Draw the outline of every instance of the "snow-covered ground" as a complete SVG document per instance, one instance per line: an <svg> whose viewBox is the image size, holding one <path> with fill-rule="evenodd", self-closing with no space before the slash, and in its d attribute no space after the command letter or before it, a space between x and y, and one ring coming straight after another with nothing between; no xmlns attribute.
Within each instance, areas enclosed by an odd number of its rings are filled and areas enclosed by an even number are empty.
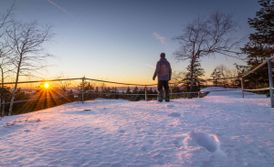
<svg viewBox="0 0 274 167"><path fill-rule="evenodd" d="M274 167L274 110L270 108L269 99L249 93L245 99L241 99L241 92L235 88L227 91L214 91L210 88L204 91L212 91L207 97L199 99L178 99L168 103L159 103L155 101L144 102L146 101L132 102L121 100L115 100L99 99L82 104L76 102L28 114L6 117L0 120L0 167L21 166L47 166L82 167L111 166L115 167L124 166L157 166L210 167L219 167L223 166L230 167Z"/></svg>

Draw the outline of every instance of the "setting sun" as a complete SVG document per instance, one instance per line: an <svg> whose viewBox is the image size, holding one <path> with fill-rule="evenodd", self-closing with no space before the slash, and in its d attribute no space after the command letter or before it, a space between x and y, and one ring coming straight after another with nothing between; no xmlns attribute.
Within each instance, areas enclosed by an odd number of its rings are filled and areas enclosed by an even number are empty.
<svg viewBox="0 0 274 167"><path fill-rule="evenodd" d="M48 82L44 82L46 83L43 83L43 88L48 89L50 88L50 84Z"/></svg>

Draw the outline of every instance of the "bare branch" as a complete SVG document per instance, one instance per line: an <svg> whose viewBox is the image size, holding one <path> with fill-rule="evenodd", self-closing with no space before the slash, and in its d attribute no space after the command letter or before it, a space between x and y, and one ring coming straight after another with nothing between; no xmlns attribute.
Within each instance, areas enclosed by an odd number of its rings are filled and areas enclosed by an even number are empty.
<svg viewBox="0 0 274 167"><path fill-rule="evenodd" d="M0 17L0 38L3 37L5 30L4 31L5 27L7 27L12 21L12 16L14 9L15 3L13 3L9 9L8 7L8 10L1 16Z"/></svg>
<svg viewBox="0 0 274 167"><path fill-rule="evenodd" d="M195 69L201 74L203 73L199 63L199 58L206 56L215 55L216 53L234 58L241 59L239 56L241 53L235 51L235 46L237 46L238 42L233 42L230 34L235 30L235 26L232 21L231 16L226 15L222 13L216 12L211 15L207 18L204 19L198 18L191 23L183 29L183 34L177 37L176 40L178 40L181 45L180 49L175 53L177 60L190 60L190 63L187 69L189 73L188 76L191 80L190 87L191 90L194 80L199 79L197 78L195 79L194 73Z"/></svg>
<svg viewBox="0 0 274 167"><path fill-rule="evenodd" d="M13 58L12 58L14 66L16 67L16 71L15 84L12 94L9 111L9 115L11 114L17 88L17 84L19 80L19 77L31 73L40 69L44 67L42 63L45 58L49 56L41 55L41 51L43 50L43 44L49 40L51 36L50 31L50 27L42 28L44 27L39 26L36 22L28 24L24 24L13 22L11 28L6 31L8 39L8 47L12 50Z"/></svg>
<svg viewBox="0 0 274 167"><path fill-rule="evenodd" d="M232 42L229 36L231 32L235 31L234 24L230 16L217 12L213 14L208 18L203 20L199 18L185 28L183 35L176 38L182 45L181 49L175 53L178 59L180 57L185 57L186 59L199 58L203 56L208 56L218 52L228 50L226 51L231 51L238 42ZM229 52L237 54L233 57L236 57L241 53Z"/></svg>

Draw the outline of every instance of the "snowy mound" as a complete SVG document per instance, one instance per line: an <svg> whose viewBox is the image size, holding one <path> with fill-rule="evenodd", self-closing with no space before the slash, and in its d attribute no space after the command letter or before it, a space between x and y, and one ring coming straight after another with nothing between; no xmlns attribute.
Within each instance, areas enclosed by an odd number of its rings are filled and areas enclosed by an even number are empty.
<svg viewBox="0 0 274 167"><path fill-rule="evenodd" d="M90 166L94 167L115 166L162 166L207 167L257 166L270 167L274 166L274 140L273 125L274 115L273 110L269 106L269 99L257 97L243 99L238 96L239 90L235 89L230 91L220 91L212 92L204 98L188 99L178 99L168 103L159 103L155 101L148 101L131 102L124 100L113 100L99 99L82 104L76 102L40 111L22 115L6 117L0 120L0 166L27 166L31 167L42 166Z"/></svg>
<svg viewBox="0 0 274 167"><path fill-rule="evenodd" d="M227 91L231 90L234 91L239 89L230 88L218 87L208 87L201 89L202 92L206 92L217 91Z"/></svg>
<svg viewBox="0 0 274 167"><path fill-rule="evenodd" d="M241 98L243 94L242 90L239 88L232 88L216 87L209 87L201 89L201 92L207 92L209 93L208 96L217 96L236 97ZM244 95L245 97L252 98L266 98L266 96L264 95L259 95L255 93L250 92L246 92L245 90Z"/></svg>

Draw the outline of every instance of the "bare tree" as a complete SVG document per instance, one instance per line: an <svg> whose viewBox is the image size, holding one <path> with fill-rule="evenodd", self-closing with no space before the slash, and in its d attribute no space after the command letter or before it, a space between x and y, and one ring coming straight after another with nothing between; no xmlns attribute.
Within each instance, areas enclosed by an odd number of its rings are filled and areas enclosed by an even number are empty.
<svg viewBox="0 0 274 167"><path fill-rule="evenodd" d="M3 116L5 115L4 111L5 107L5 102L6 98L5 98L7 91L4 84L5 83L5 79L9 77L9 73L11 73L13 69L12 63L10 57L10 51L8 50L6 50L5 46L1 46L0 53L0 75L1 79L0 98L0 104L1 102L0 108L1 112L1 116Z"/></svg>
<svg viewBox="0 0 274 167"><path fill-rule="evenodd" d="M5 33L5 29L8 25L8 24L12 22L13 18L12 20L12 14L14 7L14 3L5 13L0 16L0 40L1 44L3 41L2 37L3 37Z"/></svg>
<svg viewBox="0 0 274 167"><path fill-rule="evenodd" d="M43 44L50 39L50 27L41 27L36 23L26 24L22 24L14 22L12 25L7 31L8 40L10 49L12 50L13 58L12 62L13 62L16 69L15 72L15 82L14 87L12 91L11 102L10 100L9 115L12 115L13 106L17 90L19 80L20 76L26 74L30 71L34 71L39 69L43 67L42 63L48 55L41 55L41 51L43 50Z"/></svg>
<svg viewBox="0 0 274 167"><path fill-rule="evenodd" d="M4 14L0 16L0 67L1 85L0 100L0 104L1 116L4 116L4 107L5 99L4 94L6 89L4 87L4 82L7 75L5 75L11 71L11 66L10 51L7 46L7 44L5 38L6 33L6 29L12 21L12 14L14 6L14 3Z"/></svg>
<svg viewBox="0 0 274 167"><path fill-rule="evenodd" d="M221 54L226 56L237 57L237 52L233 51L234 47L238 42L233 42L230 37L231 33L235 30L235 25L232 20L230 16L220 13L216 12L209 17L205 19L201 19L199 18L190 24L186 26L183 30L183 34L176 38L179 42L181 44L181 48L175 53L178 60L191 60L188 68L190 80L191 80L190 87L190 91L195 83L194 82L195 79L193 74L195 70L195 63L199 62L201 57L213 55L217 53Z"/></svg>
<svg viewBox="0 0 274 167"><path fill-rule="evenodd" d="M213 84L216 86L221 86L219 85L226 86L235 86L236 84L236 80L238 80L238 76L237 71L236 69L230 69L224 65L219 65L215 67L215 68L211 74L211 76L213 80Z"/></svg>
<svg viewBox="0 0 274 167"><path fill-rule="evenodd" d="M1 80L3 85L4 79L4 73L6 72L5 67L9 66L10 65L10 61L9 56L11 52L10 51L8 48L7 41L5 40L6 30L9 26L13 20L12 15L12 14L14 7L14 3L4 14L0 16L0 64Z"/></svg>

